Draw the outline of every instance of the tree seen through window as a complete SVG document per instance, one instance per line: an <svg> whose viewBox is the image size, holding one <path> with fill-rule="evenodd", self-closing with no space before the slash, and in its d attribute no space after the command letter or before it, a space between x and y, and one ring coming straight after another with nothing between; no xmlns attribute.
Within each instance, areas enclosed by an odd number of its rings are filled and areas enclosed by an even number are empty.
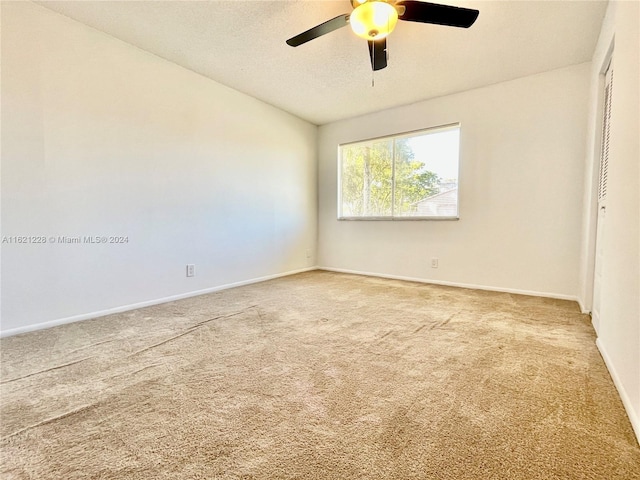
<svg viewBox="0 0 640 480"><path fill-rule="evenodd" d="M392 137L341 146L341 217L410 217L457 216L458 156L459 130L457 126L421 132L407 136Z"/></svg>

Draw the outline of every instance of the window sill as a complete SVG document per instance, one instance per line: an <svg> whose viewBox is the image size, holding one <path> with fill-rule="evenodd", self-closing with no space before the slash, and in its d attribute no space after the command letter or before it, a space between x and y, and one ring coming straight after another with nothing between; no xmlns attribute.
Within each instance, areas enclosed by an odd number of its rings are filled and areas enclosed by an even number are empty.
<svg viewBox="0 0 640 480"><path fill-rule="evenodd" d="M340 221L458 221L460 217L427 217L423 216L405 217L376 217L373 216L369 217L338 217L337 220Z"/></svg>

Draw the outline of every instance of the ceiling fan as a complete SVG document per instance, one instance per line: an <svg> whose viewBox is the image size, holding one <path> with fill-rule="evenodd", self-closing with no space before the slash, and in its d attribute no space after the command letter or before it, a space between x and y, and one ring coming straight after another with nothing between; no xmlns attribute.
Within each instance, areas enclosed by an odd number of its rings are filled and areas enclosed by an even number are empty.
<svg viewBox="0 0 640 480"><path fill-rule="evenodd" d="M398 20L467 28L473 24L479 15L478 10L431 3L414 0L350 0L354 10L349 14L342 14L289 39L285 42L290 46L297 47L309 41L343 27L349 24L356 35L367 40L372 68L375 71L387 67L386 38L393 30Z"/></svg>

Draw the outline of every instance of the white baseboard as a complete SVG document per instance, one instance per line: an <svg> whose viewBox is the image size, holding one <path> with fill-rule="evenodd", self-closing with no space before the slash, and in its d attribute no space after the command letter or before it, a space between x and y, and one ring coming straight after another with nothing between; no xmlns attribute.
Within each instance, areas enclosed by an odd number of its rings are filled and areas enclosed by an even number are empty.
<svg viewBox="0 0 640 480"><path fill-rule="evenodd" d="M578 298L575 296L545 292L534 291L506 288L455 282L435 280L411 277L359 271L353 270L319 266L318 269L321 270L359 275L400 280L410 281L414 282L472 289L485 290L523 295L553 298L578 302Z"/></svg>
<svg viewBox="0 0 640 480"><path fill-rule="evenodd" d="M265 281L308 271L317 270L316 266L304 268L280 273L228 284L166 297L108 309L73 316L39 323L21 327L0 331L0 337L6 337L38 330L49 328L60 325L104 316L169 302L219 291L241 286Z"/></svg>
<svg viewBox="0 0 640 480"><path fill-rule="evenodd" d="M639 417L640 413L635 410L630 398L626 391L610 358L600 339L598 337L596 344L601 355L616 387L632 426L639 444L640 444L640 419Z"/></svg>
<svg viewBox="0 0 640 480"><path fill-rule="evenodd" d="M579 306L582 313L585 314L590 314L591 312L591 310L585 306L582 299L578 297L577 300Z"/></svg>

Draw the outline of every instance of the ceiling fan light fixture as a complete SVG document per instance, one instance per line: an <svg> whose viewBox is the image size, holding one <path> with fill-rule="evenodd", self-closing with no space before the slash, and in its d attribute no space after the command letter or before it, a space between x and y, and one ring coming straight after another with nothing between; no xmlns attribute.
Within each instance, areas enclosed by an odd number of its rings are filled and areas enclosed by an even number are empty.
<svg viewBox="0 0 640 480"><path fill-rule="evenodd" d="M398 19L398 14L394 6L382 0L370 0L361 4L354 9L349 18L349 22L354 33L360 37L369 40L376 40L384 38L390 34L394 29Z"/></svg>

